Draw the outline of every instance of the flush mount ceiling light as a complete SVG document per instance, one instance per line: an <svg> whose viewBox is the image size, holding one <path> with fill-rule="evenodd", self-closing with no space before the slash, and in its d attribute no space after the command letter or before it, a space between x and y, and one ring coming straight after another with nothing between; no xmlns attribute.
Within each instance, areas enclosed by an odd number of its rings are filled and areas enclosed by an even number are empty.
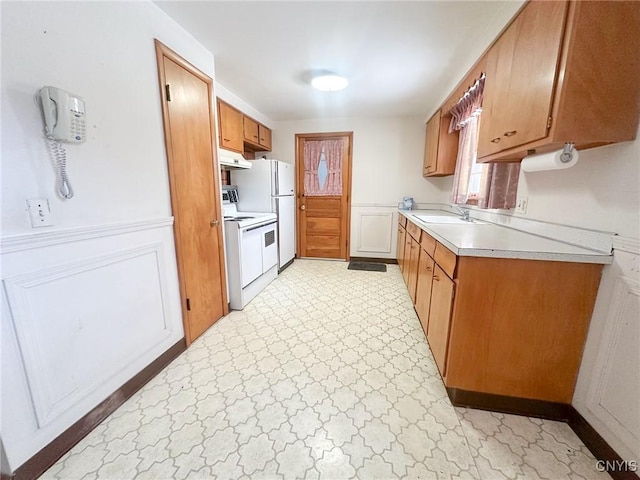
<svg viewBox="0 0 640 480"><path fill-rule="evenodd" d="M315 88L322 91L336 91L344 89L349 83L347 79L338 75L334 74L323 74L314 77L311 81L311 85Z"/></svg>

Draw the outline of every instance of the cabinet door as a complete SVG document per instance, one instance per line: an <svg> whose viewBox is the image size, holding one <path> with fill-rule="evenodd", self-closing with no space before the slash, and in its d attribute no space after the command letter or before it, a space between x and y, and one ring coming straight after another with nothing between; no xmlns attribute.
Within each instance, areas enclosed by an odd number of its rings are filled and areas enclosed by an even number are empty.
<svg viewBox="0 0 640 480"><path fill-rule="evenodd" d="M446 359L448 347L450 324L454 293L454 283L436 263L434 268L429 319L427 334L428 342L439 370L443 378L446 374Z"/></svg>
<svg viewBox="0 0 640 480"><path fill-rule="evenodd" d="M432 288L434 261L424 248L420 248L419 257L417 279L415 308L426 336L428 330L429 316L429 311L431 302Z"/></svg>
<svg viewBox="0 0 640 480"><path fill-rule="evenodd" d="M398 226L397 245L397 252L396 257L401 271L403 272L404 268L404 254L406 231L399 222Z"/></svg>
<svg viewBox="0 0 640 480"><path fill-rule="evenodd" d="M223 102L218 100L218 112L220 144L221 148L243 153L243 116L241 112Z"/></svg>
<svg viewBox="0 0 640 480"><path fill-rule="evenodd" d="M259 123L259 145L264 148L265 151L271 151L272 145L272 133L270 129Z"/></svg>
<svg viewBox="0 0 640 480"><path fill-rule="evenodd" d="M416 290L418 271L418 267L420 248L419 242L412 237L411 237L410 251L409 256L408 281L407 285L412 302L415 304L416 300Z"/></svg>
<svg viewBox="0 0 640 480"><path fill-rule="evenodd" d="M425 148L423 168L423 175L426 176L436 171L437 165L438 141L440 126L441 111L439 111L426 123L426 131Z"/></svg>
<svg viewBox="0 0 640 480"><path fill-rule="evenodd" d="M243 116L243 131L244 141L257 145L259 144L258 123L249 117Z"/></svg>
<svg viewBox="0 0 640 480"><path fill-rule="evenodd" d="M560 52L566 14L567 2L530 2L488 52L485 87L478 145L478 158L546 137Z"/></svg>
<svg viewBox="0 0 640 480"><path fill-rule="evenodd" d="M411 270L410 265L410 257L412 237L406 231L405 236L403 259L403 276L405 284L408 288L409 284L409 274Z"/></svg>

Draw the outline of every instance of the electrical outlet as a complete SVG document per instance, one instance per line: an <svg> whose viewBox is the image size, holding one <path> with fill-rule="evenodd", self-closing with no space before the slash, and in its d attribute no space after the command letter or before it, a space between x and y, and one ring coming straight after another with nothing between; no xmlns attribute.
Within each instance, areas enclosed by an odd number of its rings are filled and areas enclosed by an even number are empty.
<svg viewBox="0 0 640 480"><path fill-rule="evenodd" d="M521 197L517 199L515 211L516 213L525 214L526 214L528 202L528 197Z"/></svg>
<svg viewBox="0 0 640 480"><path fill-rule="evenodd" d="M32 227L39 227L52 226L53 224L50 207L48 199L27 199L27 204Z"/></svg>

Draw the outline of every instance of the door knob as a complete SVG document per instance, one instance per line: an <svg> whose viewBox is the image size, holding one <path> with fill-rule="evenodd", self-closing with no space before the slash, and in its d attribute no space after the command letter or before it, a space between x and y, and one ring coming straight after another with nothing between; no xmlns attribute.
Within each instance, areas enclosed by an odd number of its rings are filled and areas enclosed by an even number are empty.
<svg viewBox="0 0 640 480"><path fill-rule="evenodd" d="M304 205L303 205L299 208L302 210L306 210L306 206Z"/></svg>
<svg viewBox="0 0 640 480"><path fill-rule="evenodd" d="M213 227L217 226L221 223L220 222L218 219L214 219L210 221L210 226Z"/></svg>

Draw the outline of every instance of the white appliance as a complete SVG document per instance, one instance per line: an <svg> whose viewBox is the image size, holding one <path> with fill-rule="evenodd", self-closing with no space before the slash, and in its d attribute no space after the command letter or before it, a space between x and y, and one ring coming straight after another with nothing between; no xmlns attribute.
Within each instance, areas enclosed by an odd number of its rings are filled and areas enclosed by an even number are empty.
<svg viewBox="0 0 640 480"><path fill-rule="evenodd" d="M236 206L239 197L237 188L233 186L223 186L223 208L229 301L231 309L241 310L278 275L277 257L278 258L277 218L274 213L238 211Z"/></svg>
<svg viewBox="0 0 640 480"><path fill-rule="evenodd" d="M278 261L279 271L281 271L294 261L296 245L295 169L293 165L281 161L270 159L253 160L251 170L233 172L233 182L237 185L241 197L238 203L240 209L261 212L271 212L277 214L278 224Z"/></svg>
<svg viewBox="0 0 640 480"><path fill-rule="evenodd" d="M248 169L252 167L252 163L244 158L241 154L227 150L223 149L218 149L218 160L219 164L222 169L230 170L241 169Z"/></svg>

